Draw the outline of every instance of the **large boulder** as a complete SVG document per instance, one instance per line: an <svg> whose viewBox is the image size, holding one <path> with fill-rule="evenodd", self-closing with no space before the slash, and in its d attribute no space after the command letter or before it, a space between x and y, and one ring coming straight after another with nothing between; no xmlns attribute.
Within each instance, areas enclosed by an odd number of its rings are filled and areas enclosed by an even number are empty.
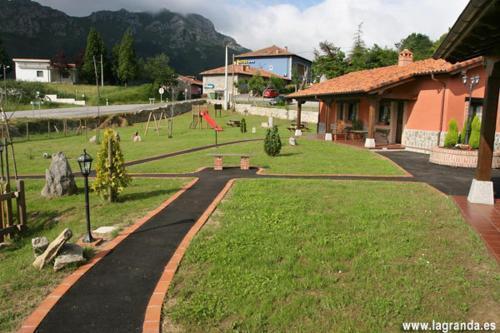
<svg viewBox="0 0 500 333"><path fill-rule="evenodd" d="M41 193L41 195L48 198L74 194L77 192L77 188L71 168L67 159L62 151L52 155L52 159L50 168L46 170L46 183Z"/></svg>

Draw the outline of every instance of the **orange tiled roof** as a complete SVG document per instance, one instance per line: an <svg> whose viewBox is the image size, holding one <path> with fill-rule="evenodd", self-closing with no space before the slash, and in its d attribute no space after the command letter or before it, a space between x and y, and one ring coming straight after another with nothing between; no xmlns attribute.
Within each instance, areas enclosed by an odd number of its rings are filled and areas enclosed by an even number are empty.
<svg viewBox="0 0 500 333"><path fill-rule="evenodd" d="M202 81L200 81L196 79L193 77L189 76L179 75L178 78L178 80L185 82L186 84L197 85L202 86L203 85Z"/></svg>
<svg viewBox="0 0 500 333"><path fill-rule="evenodd" d="M461 63L453 64L447 62L441 59L436 60L432 59L427 59L414 62L405 66L394 65L372 69L353 72L313 85L306 89L288 95L289 98L306 97L322 95L352 94L355 93L368 93L372 91L410 79L416 76L444 73L448 73L481 62L482 58L475 58Z"/></svg>
<svg viewBox="0 0 500 333"><path fill-rule="evenodd" d="M232 64L228 66L228 73L231 75L233 72L233 65L234 67L234 73L236 74L252 76L259 73L263 77L269 78L270 77L278 77L283 79L287 79L285 77L281 76L269 71L263 69L253 68L247 65L234 65ZM204 75L220 75L225 73L225 67L223 66L217 68L205 71L199 74Z"/></svg>
<svg viewBox="0 0 500 333"><path fill-rule="evenodd" d="M272 45L272 46L258 50L245 53L235 56L236 58L243 57L250 57L269 56L287 56L294 55L285 48L281 48L275 45Z"/></svg>

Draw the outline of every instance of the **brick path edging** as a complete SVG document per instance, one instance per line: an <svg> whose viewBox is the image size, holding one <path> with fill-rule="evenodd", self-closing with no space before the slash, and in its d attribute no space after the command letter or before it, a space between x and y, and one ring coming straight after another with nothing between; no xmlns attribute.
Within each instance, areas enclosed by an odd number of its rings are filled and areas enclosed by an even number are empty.
<svg viewBox="0 0 500 333"><path fill-rule="evenodd" d="M167 264L152 294L146 310L142 333L161 333L161 319L162 307L169 288L174 276L184 255L192 240L199 231L208 220L219 204L224 198L235 182L235 178L228 181L228 182L217 196L192 227L183 239Z"/></svg>
<svg viewBox="0 0 500 333"><path fill-rule="evenodd" d="M82 276L119 244L132 233L169 205L197 182L200 178L195 178L190 182L182 187L182 188L156 208L151 211L131 225L125 229L116 237L105 245L99 253L98 253L85 264L81 266L75 271L64 279L38 306L24 321L18 333L34 333L39 325L51 309L59 300L79 279Z"/></svg>

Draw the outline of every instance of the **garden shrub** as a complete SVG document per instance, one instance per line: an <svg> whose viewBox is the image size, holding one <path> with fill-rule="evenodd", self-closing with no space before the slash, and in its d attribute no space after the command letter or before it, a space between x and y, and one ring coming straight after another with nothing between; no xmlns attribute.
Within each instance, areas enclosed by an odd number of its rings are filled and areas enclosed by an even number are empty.
<svg viewBox="0 0 500 333"><path fill-rule="evenodd" d="M97 155L96 168L96 177L92 187L102 198L112 202L116 201L120 192L126 187L127 187L131 180L126 171L125 167L124 160L119 141L120 141L119 135L113 129L107 128L104 132L103 138L100 149ZM110 162L109 156L112 158Z"/></svg>
<svg viewBox="0 0 500 333"><path fill-rule="evenodd" d="M455 146L458 142L458 129L456 120L452 119L451 119L448 125L448 129L447 133L445 137L444 146L448 148L451 148Z"/></svg>
<svg viewBox="0 0 500 333"><path fill-rule="evenodd" d="M247 131L246 121L244 117L240 122L240 129L241 133L246 133Z"/></svg>
<svg viewBox="0 0 500 333"><path fill-rule="evenodd" d="M481 122L478 116L477 115L473 118L471 126L471 132L469 140L469 145L474 149L479 149L480 137Z"/></svg>
<svg viewBox="0 0 500 333"><path fill-rule="evenodd" d="M282 145L280 137L278 132L278 128L275 124L272 129L268 129L266 135L264 143L264 149L267 155L272 156L276 156L280 153Z"/></svg>

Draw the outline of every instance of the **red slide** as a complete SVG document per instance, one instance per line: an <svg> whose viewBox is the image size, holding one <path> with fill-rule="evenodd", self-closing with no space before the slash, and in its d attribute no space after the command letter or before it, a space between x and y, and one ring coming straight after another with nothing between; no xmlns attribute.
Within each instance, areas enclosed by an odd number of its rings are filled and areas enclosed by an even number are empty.
<svg viewBox="0 0 500 333"><path fill-rule="evenodd" d="M208 112L203 111L199 113L202 115L202 116L210 126L212 128L216 131L223 131L222 127L221 127L216 123L214 119L209 116Z"/></svg>

